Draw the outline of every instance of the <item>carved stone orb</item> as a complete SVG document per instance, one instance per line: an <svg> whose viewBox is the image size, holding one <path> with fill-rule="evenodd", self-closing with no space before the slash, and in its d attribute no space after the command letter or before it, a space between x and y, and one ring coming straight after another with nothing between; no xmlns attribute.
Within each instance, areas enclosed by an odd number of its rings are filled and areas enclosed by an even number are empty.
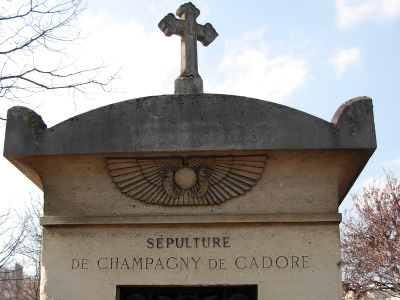
<svg viewBox="0 0 400 300"><path fill-rule="evenodd" d="M176 184L183 189L189 189L193 187L196 183L197 181L197 177L196 172L192 169L188 167L180 167L176 172L174 177L175 181Z"/></svg>

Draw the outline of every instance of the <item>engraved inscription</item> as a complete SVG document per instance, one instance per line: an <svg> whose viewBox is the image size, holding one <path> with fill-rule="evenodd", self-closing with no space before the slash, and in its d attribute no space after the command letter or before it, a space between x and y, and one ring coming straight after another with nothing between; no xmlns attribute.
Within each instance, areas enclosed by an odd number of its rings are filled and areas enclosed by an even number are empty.
<svg viewBox="0 0 400 300"><path fill-rule="evenodd" d="M168 237L166 238L161 237L157 238L147 238L147 248L151 249L154 248L160 249L167 248L229 248L230 246L229 241L230 237L204 237L182 238L172 238Z"/></svg>
<svg viewBox="0 0 400 300"><path fill-rule="evenodd" d="M276 269L306 269L310 268L309 261L309 256L305 255L285 255L273 256L265 255L254 257L246 256L242 255L234 258L222 257L179 256L159 257L152 256L124 257L103 257L91 259L87 258L72 258L72 270L86 270L93 268L103 270L193 270L205 269L212 270L220 270L235 269L239 270Z"/></svg>
<svg viewBox="0 0 400 300"><path fill-rule="evenodd" d="M280 255L271 255L267 253L263 253L256 255L242 254L235 251L230 255L232 246L231 237L227 236L193 237L168 237L158 236L145 238L142 245L145 251L140 253L147 253L143 255L134 255L125 257L115 256L108 256L93 258L72 258L71 262L72 270L82 270L95 269L107 271L108 270L134 270L138 271L155 270L169 270L173 271L184 270L263 270L273 270L286 269L297 270L310 268L310 257L301 253L287 253ZM220 256L207 256L203 250L208 249L219 249ZM171 255L171 250L175 250L175 253ZM163 257L162 253L170 253Z"/></svg>

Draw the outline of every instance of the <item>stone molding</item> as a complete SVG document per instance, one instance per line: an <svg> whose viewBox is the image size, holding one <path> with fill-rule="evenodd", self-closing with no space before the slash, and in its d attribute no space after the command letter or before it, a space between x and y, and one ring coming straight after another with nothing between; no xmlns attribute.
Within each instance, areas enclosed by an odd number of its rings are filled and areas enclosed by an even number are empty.
<svg viewBox="0 0 400 300"><path fill-rule="evenodd" d="M241 223L274 223L278 224L289 223L315 224L328 223L332 223L336 224L340 223L342 219L340 213L329 213L325 214L319 213L310 213L308 214L221 214L196 214L174 215L155 215L157 214L147 215L115 216L83 217L64 217L46 216L41 218L40 222L42 226L53 226L72 225L76 226L97 225L129 225L162 224L166 225L171 224L208 224Z"/></svg>

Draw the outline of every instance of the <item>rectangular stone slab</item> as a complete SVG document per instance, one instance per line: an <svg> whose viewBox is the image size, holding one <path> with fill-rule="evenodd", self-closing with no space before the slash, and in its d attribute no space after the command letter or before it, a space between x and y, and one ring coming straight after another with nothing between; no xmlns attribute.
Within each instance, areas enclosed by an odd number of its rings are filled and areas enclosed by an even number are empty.
<svg viewBox="0 0 400 300"><path fill-rule="evenodd" d="M168 226L82 227L63 228L45 227L43 246L43 274L45 295L52 295L48 299L116 299L117 286L190 286L219 285L223 286L251 284L258 286L258 299L322 299L333 300L341 299L340 249L337 224L314 225L280 224L218 225L193 225L184 226L172 225ZM174 238L180 241L169 242ZM206 239L203 245L202 237Z"/></svg>

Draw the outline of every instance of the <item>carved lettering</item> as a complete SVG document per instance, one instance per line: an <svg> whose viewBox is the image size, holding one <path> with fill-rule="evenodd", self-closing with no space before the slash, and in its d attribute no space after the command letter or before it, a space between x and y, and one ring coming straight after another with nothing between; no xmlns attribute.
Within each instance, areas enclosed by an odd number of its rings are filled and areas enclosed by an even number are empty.
<svg viewBox="0 0 400 300"><path fill-rule="evenodd" d="M163 248L162 241L164 239L160 238L157 238L157 248Z"/></svg>
<svg viewBox="0 0 400 300"><path fill-rule="evenodd" d="M201 257L199 257L196 261L194 257L191 257L195 265L195 269L199 268L198 267L198 262L200 261Z"/></svg>
<svg viewBox="0 0 400 300"><path fill-rule="evenodd" d="M239 256L234 260L234 264L237 269L269 269L275 267L275 268L284 269L288 268L297 269L302 269L309 268L308 261L307 262L308 256L301 256L301 264L299 256L279 256L275 258L271 258L270 256L262 256L261 258L253 257Z"/></svg>
<svg viewBox="0 0 400 300"><path fill-rule="evenodd" d="M255 258L253 257L250 264L249 268L251 269L253 267L254 268L258 268L258 265Z"/></svg>
<svg viewBox="0 0 400 300"><path fill-rule="evenodd" d="M126 257L123 261L123 263L121 265L120 269L123 269L125 267L127 269L129 269L129 267Z"/></svg>
<svg viewBox="0 0 400 300"><path fill-rule="evenodd" d="M229 248L230 247L229 242L229 237L223 237L223 247L225 248Z"/></svg>
<svg viewBox="0 0 400 300"><path fill-rule="evenodd" d="M307 260L308 258L308 256L302 256L303 268L309 268Z"/></svg>
<svg viewBox="0 0 400 300"><path fill-rule="evenodd" d="M293 269L295 264L297 267L299 267L298 263L299 259L300 258L296 256L292 256L292 267Z"/></svg>
<svg viewBox="0 0 400 300"><path fill-rule="evenodd" d="M245 269L247 266L245 262L246 261L246 257L242 256L240 256L236 258L235 263L236 267L239 269Z"/></svg>
<svg viewBox="0 0 400 300"><path fill-rule="evenodd" d="M271 257L267 256L263 256L263 268L271 268L272 264L272 260Z"/></svg>
<svg viewBox="0 0 400 300"><path fill-rule="evenodd" d="M167 267L170 269L176 269L178 267L177 258L175 257L171 257L167 259ZM172 267L170 266L170 261L173 260L174 262L175 263L171 263L172 265Z"/></svg>
<svg viewBox="0 0 400 300"><path fill-rule="evenodd" d="M143 260L144 259L140 258L139 259L133 258L133 267L131 268L135 269L135 265L139 266L137 267L141 269L143 268Z"/></svg>
<svg viewBox="0 0 400 300"><path fill-rule="evenodd" d="M152 265L154 260L152 260L154 259L150 257L146 257L145 262L145 269L146 269L150 268L148 267Z"/></svg>
<svg viewBox="0 0 400 300"><path fill-rule="evenodd" d="M97 258L95 266L101 270L196 270L200 269L219 270L223 270L232 268L253 270L260 269L306 269L310 268L308 260L309 256L289 255L287 256L281 255L276 257L266 256L255 257L239 256L231 259L225 258L207 258L188 256L184 256L180 257L172 256L166 258L158 257L131 257L133 258L112 257L108 258L104 257ZM89 269L89 259L85 258L78 259L74 257L71 261L71 266L72 270L85 270ZM224 240L220 240L222 246Z"/></svg>
<svg viewBox="0 0 400 300"><path fill-rule="evenodd" d="M99 269L107 269L108 267L106 260L107 262L107 258L100 258L97 263Z"/></svg>
<svg viewBox="0 0 400 300"><path fill-rule="evenodd" d="M171 256L167 257L155 256L139 257L137 256L129 258L119 257L100 257L93 260L97 262L94 266L101 270L155 270L159 271L166 270L196 270L200 269L217 270L233 269L246 270L269 269L306 269L310 268L308 255L246 256L242 255L231 258L221 257L218 258L185 256ZM182 251L177 249L199 249L213 248L217 249L230 248L230 237L226 236L196 237L167 237L159 236L145 239L147 249L156 249L159 251L168 251L166 249L175 249L180 252ZM85 258L72 258L71 265L72 270L85 270L89 269L89 259Z"/></svg>
<svg viewBox="0 0 400 300"><path fill-rule="evenodd" d="M220 259L219 262L220 269L226 269L225 264L225 259Z"/></svg>
<svg viewBox="0 0 400 300"><path fill-rule="evenodd" d="M209 259L209 269L216 269L218 265L217 261L214 259Z"/></svg>
<svg viewBox="0 0 400 300"><path fill-rule="evenodd" d="M161 267L159 268L164 269L164 267L162 263L160 258L159 257L155 266L155 269L157 269L157 267Z"/></svg>
<svg viewBox="0 0 400 300"><path fill-rule="evenodd" d="M110 269L118 269L118 258L111 258L110 267L111 265Z"/></svg>
<svg viewBox="0 0 400 300"><path fill-rule="evenodd" d="M147 257L121 258L106 258L102 257L97 260L97 265L98 269L105 270L131 270L163 270L167 269L172 270L178 269L182 270L195 269L199 269L201 257L173 257L173 256L166 259L161 258ZM72 259L72 269L87 269L87 259L80 260L76 259ZM218 262L218 266L223 265L223 261Z"/></svg>
<svg viewBox="0 0 400 300"><path fill-rule="evenodd" d="M151 249L154 248L154 240L152 238L148 238L147 241L147 248Z"/></svg>
<svg viewBox="0 0 400 300"><path fill-rule="evenodd" d="M72 259L72 269L78 269L80 264L80 261L76 259Z"/></svg>
<svg viewBox="0 0 400 300"><path fill-rule="evenodd" d="M88 269L87 263L88 265L88 259L82 258L84 259L78 260L80 259L72 259L72 269Z"/></svg>
<svg viewBox="0 0 400 300"><path fill-rule="evenodd" d="M279 256L276 260L276 264L278 268L286 268L288 265L288 259L284 256Z"/></svg>
<svg viewBox="0 0 400 300"><path fill-rule="evenodd" d="M209 265L208 263L209 269L226 269L225 262L225 258L220 259L216 259L210 258L209 261Z"/></svg>
<svg viewBox="0 0 400 300"><path fill-rule="evenodd" d="M191 238L185 237L173 238L169 237L165 238L161 237L155 238L147 238L146 243L148 249L160 249L179 248L177 249L186 248L188 249L193 248L230 248L230 237L195 237Z"/></svg>

